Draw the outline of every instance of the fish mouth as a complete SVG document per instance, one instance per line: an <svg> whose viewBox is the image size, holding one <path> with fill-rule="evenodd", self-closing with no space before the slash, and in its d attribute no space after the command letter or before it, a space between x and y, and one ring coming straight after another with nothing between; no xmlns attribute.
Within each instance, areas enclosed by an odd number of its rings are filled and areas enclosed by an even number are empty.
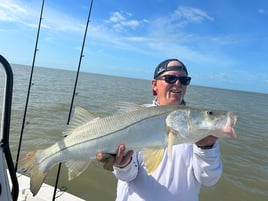
<svg viewBox="0 0 268 201"><path fill-rule="evenodd" d="M233 112L228 112L227 116L227 120L226 124L231 126L232 127L236 125L237 120L237 116L232 113Z"/></svg>
<svg viewBox="0 0 268 201"><path fill-rule="evenodd" d="M223 130L230 138L237 138L237 136L233 127L233 125L234 127L237 121L237 119L236 115L232 114L234 113L228 112L227 119L226 123Z"/></svg>

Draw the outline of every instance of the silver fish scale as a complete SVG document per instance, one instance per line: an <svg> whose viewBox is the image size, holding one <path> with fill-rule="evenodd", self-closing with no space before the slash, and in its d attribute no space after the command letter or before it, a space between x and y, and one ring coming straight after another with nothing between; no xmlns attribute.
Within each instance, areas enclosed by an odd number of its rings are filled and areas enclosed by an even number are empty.
<svg viewBox="0 0 268 201"><path fill-rule="evenodd" d="M73 130L72 134L66 137L64 141L70 145L70 146L75 144L78 142L90 140L100 138L126 128L138 123L147 119L153 119L153 117L158 117L159 115L163 115L167 116L170 112L180 108L181 109L185 109L185 107L174 105L170 105L166 106L160 106L156 107L142 108L142 109L115 115L102 118L95 121L89 122Z"/></svg>

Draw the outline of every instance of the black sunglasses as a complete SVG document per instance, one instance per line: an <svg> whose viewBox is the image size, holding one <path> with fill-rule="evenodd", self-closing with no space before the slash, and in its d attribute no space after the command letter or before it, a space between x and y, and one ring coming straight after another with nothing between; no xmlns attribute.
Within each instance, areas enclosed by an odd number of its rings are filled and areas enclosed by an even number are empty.
<svg viewBox="0 0 268 201"><path fill-rule="evenodd" d="M168 75L165 75L161 76L155 79L160 80L165 80L165 82L169 84L173 84L176 83L177 80L179 80L182 85L189 85L191 80L191 77L186 76L182 76Z"/></svg>

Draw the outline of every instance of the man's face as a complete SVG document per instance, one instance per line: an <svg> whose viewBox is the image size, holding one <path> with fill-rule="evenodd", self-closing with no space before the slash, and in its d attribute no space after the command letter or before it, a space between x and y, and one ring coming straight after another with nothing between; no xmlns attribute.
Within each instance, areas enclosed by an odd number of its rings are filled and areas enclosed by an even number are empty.
<svg viewBox="0 0 268 201"><path fill-rule="evenodd" d="M159 104L161 105L176 104L181 104L187 88L187 85L182 85L178 79L174 84L170 84L168 83L163 79L157 80L153 79L155 80L152 80L152 88L157 95L157 99ZM160 77L164 76L165 75L174 75L178 77L182 76L186 76L186 72L184 71L167 71L160 75ZM175 63L171 62L170 62L168 66L177 65L179 65L179 63L175 61Z"/></svg>

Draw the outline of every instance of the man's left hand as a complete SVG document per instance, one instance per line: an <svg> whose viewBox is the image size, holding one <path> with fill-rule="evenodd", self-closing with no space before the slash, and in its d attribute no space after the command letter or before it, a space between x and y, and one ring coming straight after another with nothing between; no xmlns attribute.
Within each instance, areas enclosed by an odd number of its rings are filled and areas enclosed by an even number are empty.
<svg viewBox="0 0 268 201"><path fill-rule="evenodd" d="M201 147L206 147L213 146L217 140L218 138L214 136L210 135L211 136L208 136L197 142L196 143L197 146L203 148Z"/></svg>

